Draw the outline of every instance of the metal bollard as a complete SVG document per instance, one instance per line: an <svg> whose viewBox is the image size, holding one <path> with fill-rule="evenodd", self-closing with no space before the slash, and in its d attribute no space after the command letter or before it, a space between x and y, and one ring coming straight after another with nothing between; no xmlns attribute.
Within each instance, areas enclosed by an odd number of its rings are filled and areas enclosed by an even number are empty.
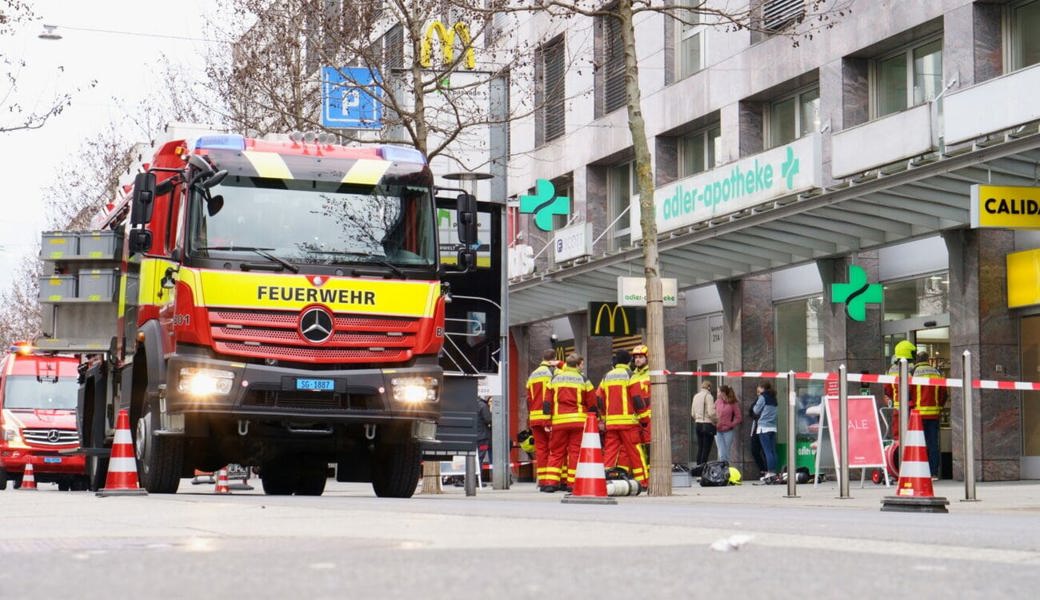
<svg viewBox="0 0 1040 600"><path fill-rule="evenodd" d="M962 356L962 393L963 411L963 450L965 493L965 501L977 501L976 494L975 467L974 462L973 405L973 393L971 371L971 351L965 350Z"/></svg>
<svg viewBox="0 0 1040 600"><path fill-rule="evenodd" d="M788 423L787 440L787 493L785 497L790 498L797 498L796 483L796 420L796 399L797 397L795 388L796 382L794 371L789 371L788 376L788 404L787 419Z"/></svg>
<svg viewBox="0 0 1040 600"><path fill-rule="evenodd" d="M839 405L837 425L838 429L839 451L839 477L840 499L851 498L849 490L848 418L847 370L846 365L842 364L839 368Z"/></svg>

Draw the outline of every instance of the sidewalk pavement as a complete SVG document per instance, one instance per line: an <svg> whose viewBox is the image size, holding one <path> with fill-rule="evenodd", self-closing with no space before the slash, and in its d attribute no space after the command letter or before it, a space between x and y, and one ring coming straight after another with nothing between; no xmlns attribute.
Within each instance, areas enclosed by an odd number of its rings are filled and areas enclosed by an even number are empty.
<svg viewBox="0 0 1040 600"><path fill-rule="evenodd" d="M850 483L849 498L841 499L838 482L831 480L815 485L811 483L797 485L795 498L787 498L787 485L764 485L749 481L740 486L702 487L694 480L692 487L672 487L672 496L660 497L642 495L617 499L621 501L688 504L740 504L776 507L816 507L840 509L880 509L883 497L895 495L895 481L888 487L872 484L868 478L861 488L859 477L853 476ZM1040 481L980 482L976 484L975 502L962 501L966 496L965 484L961 481L942 480L933 482L934 495L948 499L950 512L966 512L989 513L1031 511L1040 513ZM563 495L559 492L551 494L539 493L534 483L513 483L509 490L495 490L488 486L477 489L477 497L488 499L559 502ZM464 494L464 487L444 486L445 494Z"/></svg>

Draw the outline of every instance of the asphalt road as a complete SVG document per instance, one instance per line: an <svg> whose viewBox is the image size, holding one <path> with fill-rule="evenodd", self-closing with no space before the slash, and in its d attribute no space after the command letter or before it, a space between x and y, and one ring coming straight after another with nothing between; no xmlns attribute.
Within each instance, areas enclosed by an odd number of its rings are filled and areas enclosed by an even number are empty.
<svg viewBox="0 0 1040 600"><path fill-rule="evenodd" d="M432 598L686 598L691 597L848 598L1033 598L1040 584L1040 506L952 506L950 515L880 512L874 490L853 490L859 501L836 501L829 490L797 500L780 501L782 489L717 488L664 498L619 498L617 506L562 505L560 494L539 494L528 485L466 497L459 488L442 495L393 500L375 498L368 485L331 483L323 497L267 497L257 492L218 496L209 487L184 484L177 495L98 498L87 492L60 492L50 484L37 491L0 491L0 598Z"/></svg>

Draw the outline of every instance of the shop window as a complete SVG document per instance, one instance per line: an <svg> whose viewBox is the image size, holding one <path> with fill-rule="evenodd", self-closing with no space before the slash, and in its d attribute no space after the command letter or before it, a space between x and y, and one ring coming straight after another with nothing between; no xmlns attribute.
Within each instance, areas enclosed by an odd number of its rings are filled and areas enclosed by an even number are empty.
<svg viewBox="0 0 1040 600"><path fill-rule="evenodd" d="M775 306L776 334L776 370L781 371L805 371L824 372L824 345L821 327L821 314L825 309L822 294L808 298L780 303ZM806 414L805 410L820 403L824 392L824 382L799 379L795 383L797 430L799 441L815 441L817 417ZM786 392L786 381L777 381L778 399ZM781 411L781 415L786 415L786 411ZM781 425L786 430L786 422Z"/></svg>
<svg viewBox="0 0 1040 600"><path fill-rule="evenodd" d="M710 169L715 168L721 140L721 133L718 125L679 138L678 148L679 162L679 178L687 177Z"/></svg>
<svg viewBox="0 0 1040 600"><path fill-rule="evenodd" d="M608 174L608 198L610 211L608 216L612 224L611 231L611 248L616 250L628 246L631 242L631 214L629 210L632 196L637 194L633 160L610 168Z"/></svg>
<svg viewBox="0 0 1040 600"><path fill-rule="evenodd" d="M814 86L780 99L772 103L768 115L768 148L777 147L791 142L809 133L819 131L820 119L819 113L820 99L818 86Z"/></svg>
<svg viewBox="0 0 1040 600"><path fill-rule="evenodd" d="M945 314L949 309L949 279L947 271L926 276L902 281L885 283L883 297L884 321L892 321Z"/></svg>
<svg viewBox="0 0 1040 600"><path fill-rule="evenodd" d="M874 62L875 116L879 117L894 113L933 100L942 89L942 38L933 38L880 58Z"/></svg>
<svg viewBox="0 0 1040 600"><path fill-rule="evenodd" d="M681 21L677 21L676 62L677 60L676 70L680 79L688 77L704 68L704 27L701 23L701 14L694 10L685 10L676 14ZM680 5L692 7L702 5L702 0L678 0Z"/></svg>
<svg viewBox="0 0 1040 600"><path fill-rule="evenodd" d="M1037 34L1040 29L1040 0L1029 0L1015 3L1009 8L1010 24L1011 70L1017 70L1040 62L1040 38Z"/></svg>

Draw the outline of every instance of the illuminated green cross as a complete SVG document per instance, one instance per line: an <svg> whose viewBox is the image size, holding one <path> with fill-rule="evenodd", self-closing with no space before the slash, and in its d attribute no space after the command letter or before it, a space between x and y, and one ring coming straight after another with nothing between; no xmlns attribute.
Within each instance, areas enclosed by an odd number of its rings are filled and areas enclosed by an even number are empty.
<svg viewBox="0 0 1040 600"><path fill-rule="evenodd" d="M849 283L835 283L831 284L832 303L846 303L845 311L849 318L858 321L866 321L866 307L867 303L880 304L883 299L883 289L881 284L876 283L868 284L865 269L856 265L849 265Z"/></svg>

